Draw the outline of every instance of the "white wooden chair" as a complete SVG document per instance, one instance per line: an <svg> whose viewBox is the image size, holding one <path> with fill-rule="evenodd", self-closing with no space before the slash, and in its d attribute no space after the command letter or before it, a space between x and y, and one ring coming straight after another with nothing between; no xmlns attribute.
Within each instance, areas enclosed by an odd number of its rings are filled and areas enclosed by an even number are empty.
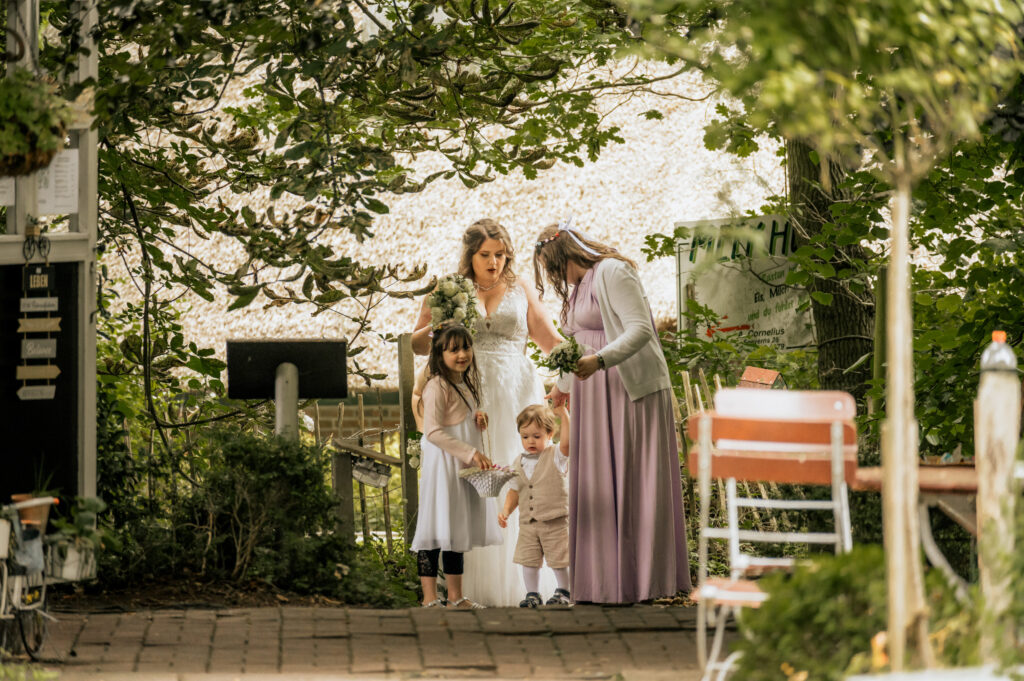
<svg viewBox="0 0 1024 681"><path fill-rule="evenodd" d="M856 453L855 402L849 393L830 391L792 391L737 388L717 391L713 411L696 414L689 424L689 432L696 445L690 455L689 470L697 476L700 499L700 521L698 586L691 596L698 602L698 657L704 671L702 679L725 679L736 661L735 654L720 661L727 619L747 607L758 607L768 597L751 578L769 570L788 569L795 563L790 556L753 556L742 551L740 542L770 544L832 544L837 554L852 549L847 483L856 474ZM739 528L739 508L798 513L806 511L831 512L834 526L831 532L766 531ZM831 490L828 500L744 498L737 494L737 480L826 486ZM727 540L730 577L708 578L708 539ZM711 478L725 479L726 519L724 526L710 526ZM707 630L710 621L716 630L709 651Z"/></svg>

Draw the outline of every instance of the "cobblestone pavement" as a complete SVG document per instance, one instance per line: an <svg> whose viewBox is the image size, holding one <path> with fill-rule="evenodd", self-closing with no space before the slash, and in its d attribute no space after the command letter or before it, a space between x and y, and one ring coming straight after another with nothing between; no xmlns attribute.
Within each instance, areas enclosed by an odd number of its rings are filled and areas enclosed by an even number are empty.
<svg viewBox="0 0 1024 681"><path fill-rule="evenodd" d="M380 610L310 607L162 610L121 613L57 613L44 653L48 667L61 670L60 679L176 679L274 675L380 679L428 678L637 679L697 679L693 609L650 606L614 607L579 606L569 609L448 611L437 609Z"/></svg>

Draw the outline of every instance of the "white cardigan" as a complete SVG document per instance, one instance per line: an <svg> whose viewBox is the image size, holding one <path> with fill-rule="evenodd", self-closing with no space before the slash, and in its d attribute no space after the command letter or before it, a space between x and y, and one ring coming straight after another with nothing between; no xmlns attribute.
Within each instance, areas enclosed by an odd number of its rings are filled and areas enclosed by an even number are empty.
<svg viewBox="0 0 1024 681"><path fill-rule="evenodd" d="M607 341L605 347L598 350L607 368L617 367L627 393L632 401L661 390L671 388L670 375L653 322L649 305L636 270L627 263L613 258L605 258L595 265L593 289L597 298ZM575 375L569 374L558 379L559 389L568 393Z"/></svg>

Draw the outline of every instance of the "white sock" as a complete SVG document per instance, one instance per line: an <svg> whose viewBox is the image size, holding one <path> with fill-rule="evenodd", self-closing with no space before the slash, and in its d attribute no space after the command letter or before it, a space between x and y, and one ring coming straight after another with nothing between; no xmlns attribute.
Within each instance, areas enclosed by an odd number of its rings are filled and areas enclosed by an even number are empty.
<svg viewBox="0 0 1024 681"><path fill-rule="evenodd" d="M552 568L556 578L557 588L563 589L567 591L569 590L569 569L567 568Z"/></svg>
<svg viewBox="0 0 1024 681"><path fill-rule="evenodd" d="M539 591L540 567L532 567L522 566L522 574L523 580L527 593L536 593Z"/></svg>

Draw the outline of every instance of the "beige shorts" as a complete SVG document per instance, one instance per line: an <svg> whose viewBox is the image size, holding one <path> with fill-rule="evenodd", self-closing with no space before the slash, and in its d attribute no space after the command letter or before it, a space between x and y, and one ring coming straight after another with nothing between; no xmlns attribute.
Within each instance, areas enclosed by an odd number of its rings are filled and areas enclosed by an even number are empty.
<svg viewBox="0 0 1024 681"><path fill-rule="evenodd" d="M540 567L545 559L549 568L565 568L569 566L568 537L568 515L555 519L520 524L518 539L512 562L528 567Z"/></svg>

